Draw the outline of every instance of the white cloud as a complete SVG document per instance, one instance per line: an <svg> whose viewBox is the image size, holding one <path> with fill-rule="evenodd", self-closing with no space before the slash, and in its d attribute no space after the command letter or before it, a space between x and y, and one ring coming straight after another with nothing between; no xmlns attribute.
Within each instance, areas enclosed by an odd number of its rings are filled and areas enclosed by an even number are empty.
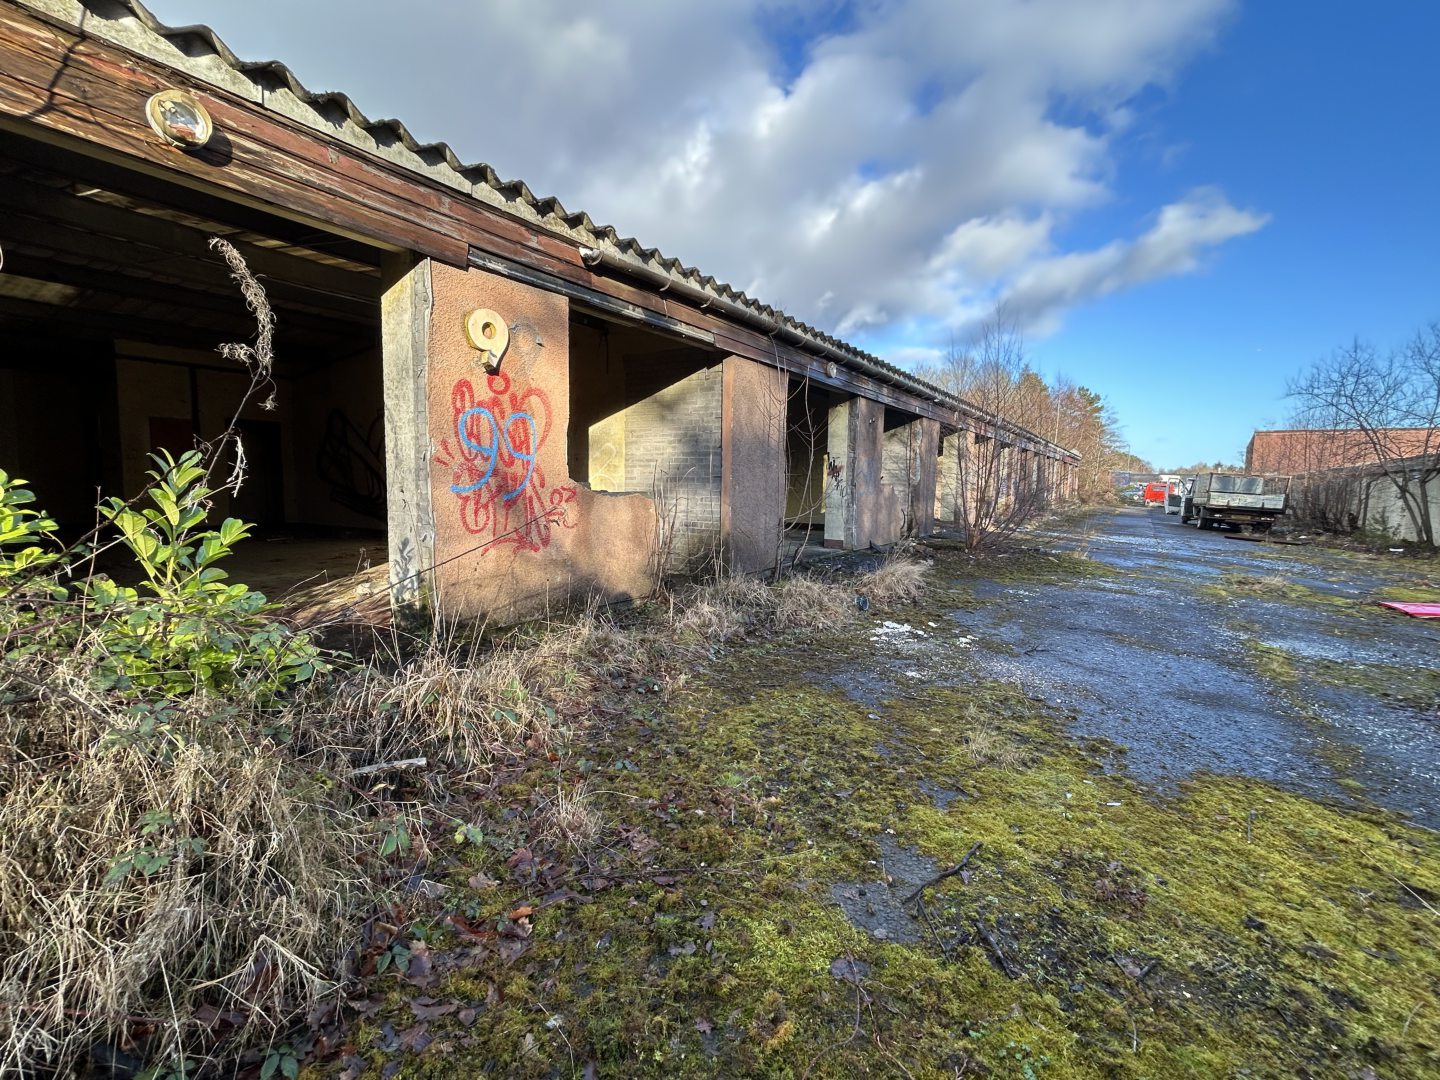
<svg viewBox="0 0 1440 1080"><path fill-rule="evenodd" d="M1208 249L1263 226L1264 216L1232 207L1218 191L1191 193L1160 209L1144 235L1077 252L1061 249L1061 229L1116 194L1115 140L1141 123L1128 103L1144 86L1169 86L1184 63L1213 40L1232 0L837 0L662 3L628 0L578 8L571 0L436 0L399 19L382 0L254 0L240 8L202 0L152 0L159 17L175 22L208 21L243 56L279 55L314 89L344 89L372 116L399 115L422 138L448 139L463 157L480 159L565 203L825 328L895 340L901 330L932 338L913 342L921 351L1004 300L1037 331L1055 326L1067 308L1162 277L1194 271ZM766 28L807 29L812 39L783 55Z"/></svg>
<svg viewBox="0 0 1440 1080"><path fill-rule="evenodd" d="M1256 231L1266 223L1268 216L1236 209L1216 190L1202 189L1160 210L1154 225L1134 242L1115 241L1095 251L1056 255L1033 262L998 292L1008 315L1041 332L1052 329L1061 313L1075 304L1164 277L1191 272L1197 267L1204 252L1225 241Z"/></svg>

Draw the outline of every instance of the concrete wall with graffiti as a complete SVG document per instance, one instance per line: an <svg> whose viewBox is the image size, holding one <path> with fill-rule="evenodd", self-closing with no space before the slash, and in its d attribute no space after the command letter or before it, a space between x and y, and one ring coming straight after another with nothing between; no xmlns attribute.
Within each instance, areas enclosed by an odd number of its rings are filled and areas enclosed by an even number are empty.
<svg viewBox="0 0 1440 1080"><path fill-rule="evenodd" d="M571 477L567 462L570 397L569 309L566 298L475 270L463 271L435 264L426 377L430 451L431 502L435 521L433 599L440 613L515 619L590 592L612 600L644 595L653 588L656 526L655 503L642 496L610 496L592 491ZM487 371L484 354L472 347L464 330L467 314L476 309L492 309L510 326L509 343L497 371Z"/></svg>
<svg viewBox="0 0 1440 1080"><path fill-rule="evenodd" d="M295 460L305 504L301 510L303 520L336 527L384 529L386 521L386 491L383 401L380 361L378 350L354 356L338 357L317 365L295 380Z"/></svg>

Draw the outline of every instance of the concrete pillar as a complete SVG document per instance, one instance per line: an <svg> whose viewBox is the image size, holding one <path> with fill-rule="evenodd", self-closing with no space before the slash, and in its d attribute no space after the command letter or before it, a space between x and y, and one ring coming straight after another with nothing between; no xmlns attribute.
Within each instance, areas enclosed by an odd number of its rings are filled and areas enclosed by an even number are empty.
<svg viewBox="0 0 1440 1080"><path fill-rule="evenodd" d="M787 486L786 464L788 373L741 357L729 356L723 362L722 415L722 470L720 508L720 526L723 546L730 568L742 572L758 571L778 564L786 506Z"/></svg>
<svg viewBox="0 0 1440 1080"><path fill-rule="evenodd" d="M901 493L884 481L884 409L882 402L856 397L852 401L849 416L849 475L851 479L851 532L846 546L854 550L893 543L903 536L905 512Z"/></svg>
<svg viewBox="0 0 1440 1080"><path fill-rule="evenodd" d="M893 542L902 535L904 516L899 496L883 484L884 436L884 406L879 402L856 396L830 409L828 423L825 546L854 550Z"/></svg>
<svg viewBox="0 0 1440 1080"><path fill-rule="evenodd" d="M824 545L833 548L847 548L852 546L853 528L853 471L851 467L851 419L857 399L849 399L830 408L828 412L824 502L825 519L824 532Z"/></svg>
<svg viewBox="0 0 1440 1080"><path fill-rule="evenodd" d="M902 535L927 536L933 531L936 478L936 456L938 444L938 422L923 418L884 431L882 486L898 500L902 516L900 530Z"/></svg>
<svg viewBox="0 0 1440 1080"><path fill-rule="evenodd" d="M995 507L995 517L1002 517L1008 513L1014 501L1014 470L1015 446L1001 442L997 439L995 450L995 464L992 470L993 476L984 478L986 487L993 486L994 491L982 490L979 494L981 499L986 503Z"/></svg>
<svg viewBox="0 0 1440 1080"><path fill-rule="evenodd" d="M934 510L940 440L940 428L938 420L922 419L915 426L916 459L917 471L912 478L911 507L914 535L924 538L932 534L935 525Z"/></svg>
<svg viewBox="0 0 1440 1080"><path fill-rule="evenodd" d="M431 501L429 428L427 414L427 359L432 299L431 264L427 259L414 260L407 252L386 257L382 267L384 289L381 300L382 358L386 468L387 531L391 604L397 621L413 621L424 614L432 596L431 572L435 562L435 527Z"/></svg>

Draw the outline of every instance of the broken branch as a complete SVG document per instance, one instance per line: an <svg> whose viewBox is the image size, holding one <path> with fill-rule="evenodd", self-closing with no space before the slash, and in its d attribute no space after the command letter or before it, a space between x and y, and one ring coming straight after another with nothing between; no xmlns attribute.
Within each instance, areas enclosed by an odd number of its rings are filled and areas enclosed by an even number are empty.
<svg viewBox="0 0 1440 1080"><path fill-rule="evenodd" d="M980 939L1008 977L1012 979L1020 979L1024 973L1015 962L1010 959L994 936L981 920L977 919L974 924Z"/></svg>
<svg viewBox="0 0 1440 1080"><path fill-rule="evenodd" d="M948 878L960 873L982 846L982 842L976 841L959 863L920 885L908 896L904 899L903 904L908 905L917 901L925 889L935 885Z"/></svg>
<svg viewBox="0 0 1440 1080"><path fill-rule="evenodd" d="M413 758L373 764L353 769L349 775L351 779L363 776L386 771L413 768L424 768L428 763L428 759L424 756Z"/></svg>

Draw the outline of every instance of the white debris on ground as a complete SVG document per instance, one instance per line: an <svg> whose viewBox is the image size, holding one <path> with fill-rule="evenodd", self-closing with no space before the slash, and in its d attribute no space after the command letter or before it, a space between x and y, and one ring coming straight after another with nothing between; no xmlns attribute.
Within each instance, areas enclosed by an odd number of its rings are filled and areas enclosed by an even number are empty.
<svg viewBox="0 0 1440 1080"><path fill-rule="evenodd" d="M889 640L901 639L905 637L912 636L923 638L928 636L926 632L913 627L908 623L898 623L886 619L882 624L871 631L871 639L878 642Z"/></svg>

